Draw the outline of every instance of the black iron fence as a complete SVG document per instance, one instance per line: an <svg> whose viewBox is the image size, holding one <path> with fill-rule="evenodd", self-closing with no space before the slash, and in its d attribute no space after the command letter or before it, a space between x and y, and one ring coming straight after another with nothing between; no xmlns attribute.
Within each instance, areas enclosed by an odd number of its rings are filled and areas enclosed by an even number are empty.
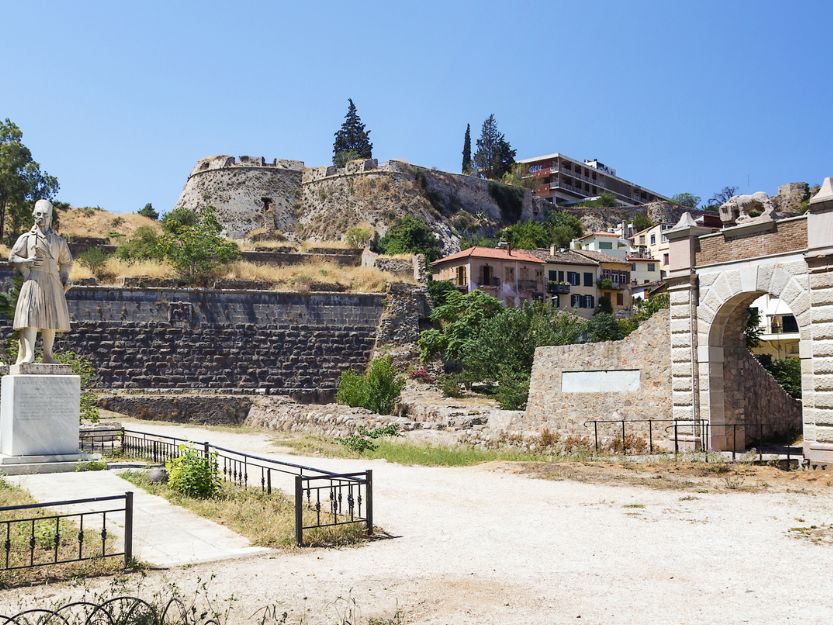
<svg viewBox="0 0 833 625"><path fill-rule="evenodd" d="M695 451L704 452L707 462L709 452L714 451L713 440L718 439L722 441L721 448L731 450L732 460L736 460L739 449L755 447L758 454L758 460L763 462L763 448L767 441L766 425L762 422L739 422L728 424L714 424L705 419L600 419L585 421L584 426L592 429L594 449L596 453L606 450L624 454L654 454L660 441L664 441L673 446L674 455L679 454L682 447L688 445ZM790 447L784 447L787 463L791 461ZM663 448L663 452L672 450Z"/></svg>
<svg viewBox="0 0 833 625"><path fill-rule="evenodd" d="M0 507L0 538L3 542L3 557L0 570L14 570L77 562L102 558L123 557L126 567L132 558L133 510L133 493L129 491L120 495ZM102 509L44 513L58 508L65 509L102 503L108 504ZM123 540L120 545L111 531L114 518L123 520Z"/></svg>
<svg viewBox="0 0 833 625"><path fill-rule="evenodd" d="M222 479L244 489L257 488L270 495L275 487L287 493L294 493L296 543L304 545L304 531L347 524L363 524L369 536L373 531L372 485L372 471L342 474L309 466L286 462L225 448L206 442L196 442L185 439L122 428L114 428L108 432L101 430L81 440L83 450L119 454L127 458L140 458L157 463L164 463L179 457L188 449L195 450L207 458L212 458Z"/></svg>

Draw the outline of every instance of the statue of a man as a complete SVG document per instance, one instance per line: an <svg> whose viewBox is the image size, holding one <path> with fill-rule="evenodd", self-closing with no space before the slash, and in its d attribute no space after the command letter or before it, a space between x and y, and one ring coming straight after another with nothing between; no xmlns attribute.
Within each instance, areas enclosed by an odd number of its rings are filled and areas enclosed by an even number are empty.
<svg viewBox="0 0 833 625"><path fill-rule="evenodd" d="M56 332L70 331L70 319L65 294L71 284L69 278L72 260L67 242L51 229L53 206L48 200L37 200L33 211L34 225L28 233L21 235L11 251L10 260L23 274L24 282L20 291L15 313L13 328L20 332L20 348L16 364L33 363L35 356L35 342L39 330L42 336L44 363L54 363L53 346Z"/></svg>

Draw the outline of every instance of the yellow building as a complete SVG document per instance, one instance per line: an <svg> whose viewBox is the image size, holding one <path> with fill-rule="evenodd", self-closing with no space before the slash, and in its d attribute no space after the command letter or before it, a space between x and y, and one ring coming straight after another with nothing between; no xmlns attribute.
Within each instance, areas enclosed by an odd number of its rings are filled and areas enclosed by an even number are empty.
<svg viewBox="0 0 833 625"><path fill-rule="evenodd" d="M620 316L629 316L632 309L632 299L630 291L630 263L623 259L616 258L604 253L590 250L575 250L576 253L599 263L599 279L597 284L600 295L609 297L614 313Z"/></svg>
<svg viewBox="0 0 833 625"><path fill-rule="evenodd" d="M598 283L600 272L600 262L588 258L572 250L557 250L554 246L547 250L534 250L530 252L546 263L545 272L547 295L553 306L564 312L569 312L585 318L592 316L599 297Z"/></svg>
<svg viewBox="0 0 833 625"><path fill-rule="evenodd" d="M654 259L659 263L660 275L655 279L663 279L667 277L669 268L669 243L665 233L672 228L672 224L662 223L636 233L630 239L631 247L637 255Z"/></svg>

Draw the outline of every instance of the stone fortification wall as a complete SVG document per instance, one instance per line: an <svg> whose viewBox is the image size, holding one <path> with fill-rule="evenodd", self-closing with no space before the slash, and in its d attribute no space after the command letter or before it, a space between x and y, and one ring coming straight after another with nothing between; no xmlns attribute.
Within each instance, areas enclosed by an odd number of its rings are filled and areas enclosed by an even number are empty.
<svg viewBox="0 0 833 625"><path fill-rule="evenodd" d="M670 334L669 313L661 311L645 322L633 333L621 341L541 347L536 350L524 426L528 430L545 427L567 436L593 437L593 429L584 426L585 421L608 419L624 420L645 419L671 419L672 402L671 363L669 350ZM573 386L563 389L562 384L568 375L575 372L591 372L592 376L610 374L611 380L618 375L638 380L636 385L631 384L628 391L617 391L615 382L593 392L581 392ZM600 439L607 440L620 434L619 425L601 426L599 431ZM628 434L641 432L643 427L634 425L627 430ZM667 437L665 431L655 431L655 441ZM647 425L642 433L647 441Z"/></svg>
<svg viewBox="0 0 833 625"><path fill-rule="evenodd" d="M605 231L609 227L624 222L629 222L638 214L646 214L654 224L665 223L676 224L687 209L667 201L655 201L643 205L627 207L621 206L611 208L597 207L571 207L563 209L581 220L587 232Z"/></svg>
<svg viewBox="0 0 833 625"><path fill-rule="evenodd" d="M238 160L230 156L223 155L201 159L193 169L175 206L197 209L210 205L216 209L218 218L231 238L241 238L255 231L267 232L292 232L297 211L297 205L304 165L301 161L275 159L268 164L263 157L240 156Z"/></svg>
<svg viewBox="0 0 833 625"><path fill-rule="evenodd" d="M409 215L427 222L437 235L446 252L458 251L460 236L493 230L521 219L543 219L547 203L532 197L531 193L517 190L472 176L465 176L416 166L400 161L390 161L380 165L370 159L350 162L342 169L332 167L312 168L305 171L298 218L306 238L339 239L350 226L367 221L381 236L400 218Z"/></svg>
<svg viewBox="0 0 833 625"><path fill-rule="evenodd" d="M90 359L97 372L96 387L120 389L242 389L328 400L343 369L364 370L375 343L376 329L384 308L384 294L289 293L269 292L78 287L67 293L74 330L59 338L59 349L70 349ZM3 329L7 337L10 329L7 324Z"/></svg>
<svg viewBox="0 0 833 625"><path fill-rule="evenodd" d="M696 266L700 267L719 262L723 263L791 252L804 251L807 247L807 220L804 216L770 222L762 225L760 230L744 226L738 226L709 235L701 236L698 240L698 247L695 257Z"/></svg>

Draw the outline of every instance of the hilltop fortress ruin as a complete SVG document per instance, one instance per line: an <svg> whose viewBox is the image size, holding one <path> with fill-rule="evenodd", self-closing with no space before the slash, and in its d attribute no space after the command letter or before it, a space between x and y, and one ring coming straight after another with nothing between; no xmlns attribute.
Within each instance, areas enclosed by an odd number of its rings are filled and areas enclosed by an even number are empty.
<svg viewBox="0 0 833 625"><path fill-rule="evenodd" d="M431 225L447 251L456 250L461 236L468 236L521 220L541 219L545 216L546 202L533 198L531 192L474 177L449 173L393 160L380 164L374 159L362 159L349 162L342 169L334 166L306 167L302 161L279 159L267 160L263 157L221 155L199 159L189 176L176 205L196 209L212 205L228 236L235 238L280 236L321 240L340 238L350 226L366 222L382 235L393 222L407 215L416 217Z"/></svg>

